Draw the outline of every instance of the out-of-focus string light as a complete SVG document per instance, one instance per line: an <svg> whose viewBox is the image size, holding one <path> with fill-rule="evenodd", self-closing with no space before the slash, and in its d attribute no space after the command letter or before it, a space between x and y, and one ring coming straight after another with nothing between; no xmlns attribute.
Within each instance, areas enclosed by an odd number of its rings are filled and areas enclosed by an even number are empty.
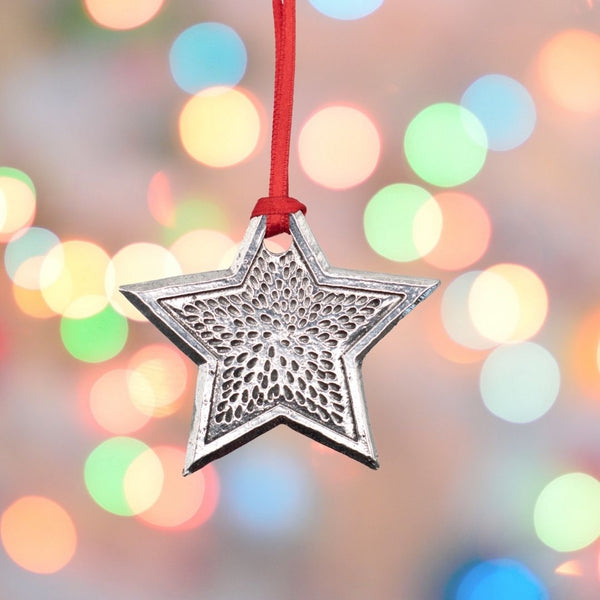
<svg viewBox="0 0 600 600"><path fill-rule="evenodd" d="M487 211L476 199L469 195L462 193L449 191L436 194L434 198L441 212L442 226L438 241L430 252L426 253L423 257L428 264L444 270L458 270L467 268L480 259L487 250L491 235L491 224Z"/></svg>
<svg viewBox="0 0 600 600"><path fill-rule="evenodd" d="M353 20L362 18L372 13L376 10L383 4L383 0L309 0L314 8L323 14L330 17L343 20Z"/></svg>
<svg viewBox="0 0 600 600"><path fill-rule="evenodd" d="M571 576L583 576L583 571L582 566L580 562L576 560L571 560L565 562L560 565L555 569L555 573L560 575Z"/></svg>
<svg viewBox="0 0 600 600"><path fill-rule="evenodd" d="M318 110L303 124L299 136L298 147L300 163L307 176L315 182L327 188L339 190L347 189L362 183L374 172L379 160L381 148L380 134L374 123L363 111L353 107L340 105L332 105Z"/></svg>
<svg viewBox="0 0 600 600"><path fill-rule="evenodd" d="M153 175L149 183L147 193L147 202L150 213L155 220L160 224L166 227L172 226L174 221L174 206L170 183L168 177L162 170Z"/></svg>
<svg viewBox="0 0 600 600"><path fill-rule="evenodd" d="M184 149L193 159L210 167L228 167L239 163L246 159L254 152L260 139L261 121L257 107L247 94L238 88L212 87L198 93L187 102L181 112L179 119L179 134Z"/></svg>
<svg viewBox="0 0 600 600"><path fill-rule="evenodd" d="M66 566L74 556L77 545L77 534L73 521L67 512L53 500L39 496L24 496L15 501L3 512L0 522L0 538L7 554L19 566L34 573L43 574L50 574L58 572Z"/></svg>
<svg viewBox="0 0 600 600"><path fill-rule="evenodd" d="M540 580L524 565L512 559L497 559L477 563L466 572L459 585L456 592L455 600L491 600L491 598L517 600L549 600L547 590Z"/></svg>
<svg viewBox="0 0 600 600"><path fill-rule="evenodd" d="M77 319L62 317L60 325L60 332L62 341L65 348L74 358L84 362L94 363L106 361L120 353L126 342L128 334L128 325L126 319L109 306L91 317Z"/></svg>
<svg viewBox="0 0 600 600"><path fill-rule="evenodd" d="M527 267L515 264L503 263L491 267L482 272L473 283L469 295L469 314L474 325L480 334L498 343L510 342L527 340L536 334L545 322L548 310L548 298L545 286L537 274Z"/></svg>
<svg viewBox="0 0 600 600"><path fill-rule="evenodd" d="M156 16L165 1L163 0L83 0L83 4L88 15L97 24L108 29L121 30L126 30L138 27L146 23Z"/></svg>
<svg viewBox="0 0 600 600"><path fill-rule="evenodd" d="M172 346L160 344L152 344L141 349L133 355L128 364L129 370L143 377L143 385L136 385L137 380L129 380L129 391L133 405L142 413L154 417L165 417L174 413L179 407L188 382L188 368L183 356Z"/></svg>
<svg viewBox="0 0 600 600"><path fill-rule="evenodd" d="M233 240L223 233L216 231L202 229L188 232L179 238L170 248L171 253L175 256L181 266L184 273L193 273L214 270L218 269L225 254L235 246Z"/></svg>
<svg viewBox="0 0 600 600"><path fill-rule="evenodd" d="M580 389L585 396L595 402L600 401L600 361L599 357L600 337L600 308L595 308L584 315L575 328L568 347L569 367Z"/></svg>
<svg viewBox="0 0 600 600"><path fill-rule="evenodd" d="M501 346L492 351L483 365L480 377L480 391L486 407L495 415L504 420L515 423L528 423L541 417L552 407L558 395L560 387L560 370L556 360L549 351L537 344L528 342Z"/></svg>
<svg viewBox="0 0 600 600"><path fill-rule="evenodd" d="M48 306L40 290L31 290L15 284L12 287L13 297L17 306L24 314L33 318L41 319L45 319L53 317L57 314Z"/></svg>
<svg viewBox="0 0 600 600"><path fill-rule="evenodd" d="M32 290L39 290L41 286L40 275L42 262L46 254L54 247L60 243L59 238L52 232L46 229L37 227L31 227L18 232L10 239L5 249L4 262L7 273L13 282L21 287Z"/></svg>
<svg viewBox="0 0 600 600"><path fill-rule="evenodd" d="M95 420L102 428L115 435L127 435L137 431L147 424L151 417L150 413L139 410L132 398L153 397L154 393L152 386L142 373L126 369L114 369L104 372L93 384L89 392L89 404L91 413Z"/></svg>
<svg viewBox="0 0 600 600"><path fill-rule="evenodd" d="M405 154L411 167L419 177L431 184L443 187L450 187L464 183L476 176L484 165L487 152L487 137L484 127L475 115L460 105L449 103L440 103L429 106L416 115L407 128L404 140Z"/></svg>
<svg viewBox="0 0 600 600"><path fill-rule="evenodd" d="M176 39L171 48L169 57L171 73L175 81L180 88L189 93L194 94L206 88L218 86L235 86L241 81L246 70L247 62L247 54L245 46L242 40L235 30L224 24L212 22L205 22L190 27L182 32Z"/></svg>
<svg viewBox="0 0 600 600"><path fill-rule="evenodd" d="M92 451L85 462L84 477L86 488L93 500L106 511L123 516L130 516L148 509L159 497L162 486L161 476L162 466L158 458L148 458L149 447L139 440L128 437L113 437L103 442ZM143 454L145 457L136 462Z"/></svg>
<svg viewBox="0 0 600 600"><path fill-rule="evenodd" d="M140 281L164 278L181 274L181 267L173 255L165 248L156 244L142 242L127 245L114 255L106 270L105 286L106 292L112 306L121 314L134 321L144 321L145 317L125 299L119 291L119 286Z"/></svg>
<svg viewBox="0 0 600 600"><path fill-rule="evenodd" d="M417 185L399 183L387 186L375 194L368 203L364 213L364 230L369 245L379 254L391 260L400 261L410 261L418 259L429 252L438 242L442 228L442 214L437 203L430 193Z"/></svg>
<svg viewBox="0 0 600 600"><path fill-rule="evenodd" d="M107 306L108 302L105 287L105 279L110 260L109 255L99 246L89 241L73 240L55 245L45 256L41 264L40 273L40 287L45 301L53 311L66 317L78 319L89 317L99 312Z"/></svg>
<svg viewBox="0 0 600 600"><path fill-rule="evenodd" d="M191 231L203 229L206 230L227 231L229 228L229 219L223 208L222 204L208 200L197 198L190 198L177 203L173 211L173 221L171 225L163 230L163 238L166 244L171 244L183 235Z"/></svg>
<svg viewBox="0 0 600 600"><path fill-rule="evenodd" d="M32 180L20 170L9 167L0 167L0 242L7 242L18 230L30 226L34 219L36 211L36 192Z"/></svg>
<svg viewBox="0 0 600 600"><path fill-rule="evenodd" d="M590 31L574 29L570 29L561 32L549 40L542 48L538 57L538 76L542 87L549 97L560 106L570 111L587 114L592 114L600 111L600 36Z"/></svg>
<svg viewBox="0 0 600 600"><path fill-rule="evenodd" d="M461 105L470 111L479 119L486 131L489 149L497 151L504 151L513 149L524 143L531 135L534 129L536 121L536 110L534 102L526 88L516 80L507 76L498 74L490 74L481 77L471 84L462 97Z"/></svg>
<svg viewBox="0 0 600 600"><path fill-rule="evenodd" d="M181 471L186 452L182 449L171 446L158 446L151 449L161 462L164 475L164 482L160 495L151 507L137 515L137 519L145 524L159 529L186 530L198 527L207 521L213 514L218 504L219 492L219 485L217 473L212 465L208 465L191 477L182 478Z"/></svg>
<svg viewBox="0 0 600 600"><path fill-rule="evenodd" d="M311 495L311 482L299 463L291 457L278 453L260 453L246 451L227 463L222 471L222 487L223 503L231 518L231 522L254 539L258 536L265 538L285 538L302 531L310 511Z"/></svg>
<svg viewBox="0 0 600 600"><path fill-rule="evenodd" d="M579 550L593 543L600 535L600 482L589 474L578 472L564 474L547 484L540 494L535 505L534 514L534 523L537 535L544 544L560 552L569 552Z"/></svg>

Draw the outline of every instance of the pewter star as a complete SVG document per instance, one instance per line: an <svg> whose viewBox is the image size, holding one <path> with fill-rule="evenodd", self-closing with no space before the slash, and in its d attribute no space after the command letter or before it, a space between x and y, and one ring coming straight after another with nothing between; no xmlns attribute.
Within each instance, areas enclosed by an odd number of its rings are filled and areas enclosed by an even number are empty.
<svg viewBox="0 0 600 600"><path fill-rule="evenodd" d="M350 271L330 267L315 240L302 214L298 212L290 217L291 248L284 253L275 255L264 247L265 216L252 219L236 259L229 270L183 276L124 286L120 290L141 312L199 366L193 423L189 441L184 474L189 474L272 428L282 423L373 468L379 467L370 429L363 394L360 366L365 354L402 318L437 287L438 281Z"/></svg>

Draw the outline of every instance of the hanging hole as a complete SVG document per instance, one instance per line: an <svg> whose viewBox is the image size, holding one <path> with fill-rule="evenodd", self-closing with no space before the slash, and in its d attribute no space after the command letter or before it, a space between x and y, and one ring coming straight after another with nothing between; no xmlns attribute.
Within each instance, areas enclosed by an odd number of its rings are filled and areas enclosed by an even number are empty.
<svg viewBox="0 0 600 600"><path fill-rule="evenodd" d="M292 241L292 236L287 233L281 233L264 240L264 245L267 250L273 254L277 254L276 255L285 253L291 247Z"/></svg>

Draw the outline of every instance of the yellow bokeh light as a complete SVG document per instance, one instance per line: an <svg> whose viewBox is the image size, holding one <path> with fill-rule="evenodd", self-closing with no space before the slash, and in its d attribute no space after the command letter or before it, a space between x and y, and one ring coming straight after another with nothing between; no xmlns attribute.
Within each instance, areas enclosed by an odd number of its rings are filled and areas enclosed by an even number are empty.
<svg viewBox="0 0 600 600"><path fill-rule="evenodd" d="M127 284L179 275L182 273L180 265L174 256L165 248L156 244L146 243L134 243L123 248L113 257L106 271L106 293L112 306L121 314L136 321L144 321L145 317L135 308L124 297L118 290L119 286Z"/></svg>
<svg viewBox="0 0 600 600"><path fill-rule="evenodd" d="M138 27L146 23L154 17L162 7L164 0L84 0L84 6L88 14L97 24L110 29L121 30L125 30Z"/></svg>
<svg viewBox="0 0 600 600"><path fill-rule="evenodd" d="M238 89L215 87L201 91L188 101L181 112L179 120L179 132L181 141L186 152L197 161L211 167L226 167L234 165L249 157L257 146L260 134L260 118L257 108L247 94Z"/></svg>
<svg viewBox="0 0 600 600"><path fill-rule="evenodd" d="M140 430L150 419L150 415L139 410L132 401L132 394L143 395L153 395L152 386L141 373L124 369L115 369L106 372L95 381L90 390L89 397L90 410L96 422L104 429L115 435L125 435Z"/></svg>
<svg viewBox="0 0 600 600"><path fill-rule="evenodd" d="M591 114L600 110L600 36L589 31L570 29L557 34L544 45L538 57L538 73L541 84L550 97L559 105L571 111Z"/></svg>
<svg viewBox="0 0 600 600"><path fill-rule="evenodd" d="M348 106L334 105L321 109L311 116L301 129L298 143L300 163L307 176L318 184L331 189L345 189L358 185L367 179L375 170L380 156L381 144L379 133L371 119L362 111Z"/></svg>
<svg viewBox="0 0 600 600"><path fill-rule="evenodd" d="M3 512L0 522L0 538L7 553L14 562L26 570L40 574L56 573L68 564L74 555L77 544L77 535L72 519L62 507L52 500L37 496L26 496L17 500Z"/></svg>
<svg viewBox="0 0 600 600"><path fill-rule="evenodd" d="M107 268L110 261L108 254L100 247L92 242L77 240L72 240L59 244L50 250L43 260L40 270L40 287L45 301L50 308L57 313L69 318L86 318L96 314L106 307L108 300L105 292L104 283Z"/></svg>
<svg viewBox="0 0 600 600"><path fill-rule="evenodd" d="M130 385L129 389L132 401L136 408L145 414L155 417L164 417L170 415L178 409L188 381L188 372L186 363L181 355L177 350L170 346L159 344L154 344L141 349L131 359L129 365L130 370L143 376L144 382L143 386Z"/></svg>
<svg viewBox="0 0 600 600"><path fill-rule="evenodd" d="M127 503L133 515L137 515L147 510L156 502L160 495L163 487L164 477L164 473L161 461L157 455L151 448L143 452L133 460L127 469L123 481L123 492Z"/></svg>
<svg viewBox="0 0 600 600"><path fill-rule="evenodd" d="M0 242L7 242L13 235L18 230L28 226L33 222L36 210L36 198L34 189L23 180L7 175L0 175Z"/></svg>
<svg viewBox="0 0 600 600"><path fill-rule="evenodd" d="M184 273L192 273L208 271L219 269L224 257L231 249L235 247L235 243L226 235L220 232L211 230L194 230L183 235L171 246L170 250L181 266Z"/></svg>
<svg viewBox="0 0 600 600"><path fill-rule="evenodd" d="M473 283L469 295L469 311L473 324L480 334L498 343L522 341L529 339L539 331L546 319L548 308L548 299L545 287L540 278L531 270L521 265L504 263L496 265L482 272Z"/></svg>
<svg viewBox="0 0 600 600"><path fill-rule="evenodd" d="M432 197L420 207L415 215L413 222L413 243L420 256L426 256L437 244L441 236L443 222L442 213L436 200Z"/></svg>

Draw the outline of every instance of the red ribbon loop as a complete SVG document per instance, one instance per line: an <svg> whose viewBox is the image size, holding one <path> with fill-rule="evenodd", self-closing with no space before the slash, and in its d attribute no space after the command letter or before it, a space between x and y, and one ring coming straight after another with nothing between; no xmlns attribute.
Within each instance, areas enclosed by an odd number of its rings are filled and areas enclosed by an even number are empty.
<svg viewBox="0 0 600 600"><path fill-rule="evenodd" d="M268 197L259 199L252 213L252 217L266 215L267 219L266 238L284 232L289 233L289 222L288 215L299 210L306 214L306 208L303 204L288 196L288 174L294 86L295 58L295 0L273 0L273 8L275 35L275 75L269 193Z"/></svg>

